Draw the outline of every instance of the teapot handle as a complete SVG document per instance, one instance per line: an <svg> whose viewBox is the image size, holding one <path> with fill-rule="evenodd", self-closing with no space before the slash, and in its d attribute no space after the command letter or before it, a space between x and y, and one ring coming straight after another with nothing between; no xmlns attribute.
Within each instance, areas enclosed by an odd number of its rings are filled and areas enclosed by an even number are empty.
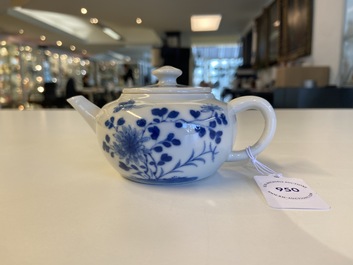
<svg viewBox="0 0 353 265"><path fill-rule="evenodd" d="M250 147L253 154L255 156L257 155L265 149L271 141L274 135L276 128L276 116L274 110L269 102L262 98L254 96L245 96L234 99L228 103L229 110L230 112L230 116L235 115L240 112L253 109L260 111L265 121L264 129L260 137L256 143ZM227 161L236 161L248 159L248 156L245 149L237 151L233 150L229 155Z"/></svg>

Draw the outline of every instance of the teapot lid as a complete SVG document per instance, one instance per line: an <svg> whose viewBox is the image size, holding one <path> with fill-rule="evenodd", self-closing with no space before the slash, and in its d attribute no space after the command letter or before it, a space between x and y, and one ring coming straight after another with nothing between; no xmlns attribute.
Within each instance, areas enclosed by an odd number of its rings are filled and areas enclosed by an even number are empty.
<svg viewBox="0 0 353 265"><path fill-rule="evenodd" d="M176 94L181 93L186 94L190 93L191 94L207 94L211 92L211 88L207 87L193 87L181 85L177 84L176 80L183 72L179 69L175 68L171 66L164 66L151 72L152 74L157 77L158 81L157 84L139 88L124 88L122 93L129 94Z"/></svg>

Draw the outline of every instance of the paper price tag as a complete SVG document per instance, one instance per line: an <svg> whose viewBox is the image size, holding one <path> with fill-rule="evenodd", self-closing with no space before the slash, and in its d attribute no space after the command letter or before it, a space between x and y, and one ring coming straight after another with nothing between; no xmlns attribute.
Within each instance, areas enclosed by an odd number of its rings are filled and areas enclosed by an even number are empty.
<svg viewBox="0 0 353 265"><path fill-rule="evenodd" d="M275 175L259 176L253 177L260 188L267 202L271 207L279 209L296 209L319 210L327 210L331 207L317 195L302 179L282 177L279 177Z"/></svg>

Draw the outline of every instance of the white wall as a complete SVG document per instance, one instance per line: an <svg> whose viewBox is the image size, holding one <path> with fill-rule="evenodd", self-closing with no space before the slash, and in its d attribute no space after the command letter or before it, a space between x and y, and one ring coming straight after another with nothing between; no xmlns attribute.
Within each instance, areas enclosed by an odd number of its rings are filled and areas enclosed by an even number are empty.
<svg viewBox="0 0 353 265"><path fill-rule="evenodd" d="M314 3L313 26L312 47L312 55L304 59L303 64L305 65L326 66L330 66L330 84L339 85L339 74L342 46L343 32L345 8L345 0L315 0Z"/></svg>

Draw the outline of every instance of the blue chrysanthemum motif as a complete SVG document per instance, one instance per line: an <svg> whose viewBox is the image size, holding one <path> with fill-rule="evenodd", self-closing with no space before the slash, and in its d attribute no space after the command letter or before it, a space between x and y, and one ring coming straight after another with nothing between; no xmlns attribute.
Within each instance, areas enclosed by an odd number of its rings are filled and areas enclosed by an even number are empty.
<svg viewBox="0 0 353 265"><path fill-rule="evenodd" d="M119 158L123 160L128 164L132 163L137 164L145 161L145 156L148 152L144 145L144 143L150 139L147 137L143 137L142 132L137 130L138 129L133 128L129 125L130 126L122 126L121 130L117 132L114 136L116 140L113 144L113 154L118 154Z"/></svg>
<svg viewBox="0 0 353 265"><path fill-rule="evenodd" d="M175 110L171 110L165 107L150 109L151 116L150 120L143 118L136 120L136 124L127 124L123 117L116 120L113 115L105 121L105 125L108 129L114 131L110 134L105 136L103 143L103 150L110 154L111 157L118 157L119 162L118 167L129 174L129 178L137 181L149 183L175 183L196 180L198 176L192 177L183 175L184 168L193 167L197 167L209 161L209 156L213 162L218 152L217 148L222 140L224 126L227 126L228 122L222 108L216 105L207 104L201 105L199 109L190 109L188 115L181 115L179 111ZM203 139L203 147L198 149L199 151L192 150L190 154L185 154L184 158L175 158L171 149L173 147L182 146L182 141L176 136L177 132L165 132L163 128L170 128L170 126L164 127L162 125L167 123L174 124L175 130L186 128L193 128L198 137ZM114 110L115 113L124 110L141 107L142 106L136 106L133 100L120 103Z"/></svg>

